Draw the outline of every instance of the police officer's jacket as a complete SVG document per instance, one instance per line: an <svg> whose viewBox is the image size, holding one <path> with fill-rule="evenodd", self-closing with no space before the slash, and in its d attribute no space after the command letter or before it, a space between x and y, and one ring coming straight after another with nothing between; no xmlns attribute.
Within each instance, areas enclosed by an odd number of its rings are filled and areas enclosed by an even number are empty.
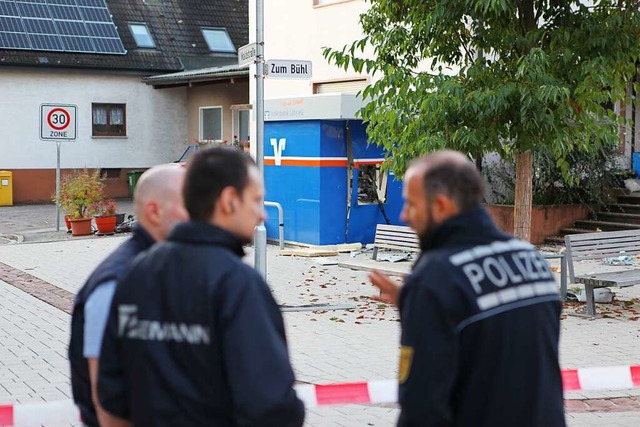
<svg viewBox="0 0 640 427"><path fill-rule="evenodd" d="M153 238L140 226L136 225L133 230L133 235L106 258L93 272L77 294L74 303L71 325L71 336L68 350L71 372L71 383L74 400L79 409L84 424L88 426L98 426L96 411L92 400L91 387L87 360L83 357L84 337L84 310L86 302L98 285L111 281L120 279L122 275L126 272L135 256L150 247L154 242Z"/></svg>
<svg viewBox="0 0 640 427"><path fill-rule="evenodd" d="M529 245L498 230L484 209L478 208L454 216L431 231L422 241L422 253L401 291L399 301L402 329L399 397L402 408L398 426L549 427L565 426L561 377L558 359L559 319L561 307L556 284L545 260Z"/></svg>
<svg viewBox="0 0 640 427"><path fill-rule="evenodd" d="M242 262L243 250L240 241L224 230L203 222L188 222L176 226L165 243L158 244L135 260L130 272L118 283L102 346L97 394L106 411L133 421L135 426L266 426L295 427L303 425L304 407L293 389L294 375L289 361L282 316L266 283L256 271Z"/></svg>

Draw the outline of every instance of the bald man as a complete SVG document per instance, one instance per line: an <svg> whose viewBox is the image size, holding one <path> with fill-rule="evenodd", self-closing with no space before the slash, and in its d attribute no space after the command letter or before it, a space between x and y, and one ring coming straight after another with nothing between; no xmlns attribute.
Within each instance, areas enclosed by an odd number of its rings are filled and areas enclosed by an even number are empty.
<svg viewBox="0 0 640 427"><path fill-rule="evenodd" d="M404 178L402 220L412 227L419 237L422 253L401 287L379 272L372 273L370 279L381 291L380 300L399 305L401 324L401 344L399 378L399 401L402 410L397 426L448 427L565 427L562 385L558 357L560 298L552 273L542 256L528 243L516 239L499 230L481 205L483 194L482 177L473 163L461 153L442 150L418 160L409 167Z"/></svg>
<svg viewBox="0 0 640 427"><path fill-rule="evenodd" d="M185 174L185 168L174 164L156 166L146 171L137 182L134 195L134 212L136 219L132 237L123 243L96 268L76 296L72 317L71 337L68 355L71 368L71 380L74 400L79 408L84 426L118 425L119 421L100 408L97 396L96 388L100 349L106 321L117 282L127 270L136 255L152 246L156 241L165 241L169 232L177 222L186 221L188 217L182 198L182 190Z"/></svg>

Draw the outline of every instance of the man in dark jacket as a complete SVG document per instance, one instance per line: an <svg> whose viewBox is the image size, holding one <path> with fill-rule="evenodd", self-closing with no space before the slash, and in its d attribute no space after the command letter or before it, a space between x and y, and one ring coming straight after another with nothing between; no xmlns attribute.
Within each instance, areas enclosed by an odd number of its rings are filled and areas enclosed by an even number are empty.
<svg viewBox="0 0 640 427"><path fill-rule="evenodd" d="M175 222L187 220L187 214L182 202L182 186L186 169L174 164L155 166L142 174L136 186L134 198L134 211L136 219L132 237L123 243L96 268L76 296L72 316L71 338L68 353L71 370L71 380L74 399L80 411L83 422L88 426L106 425L111 417L100 408L97 398L96 388L100 349L103 333L116 283L128 268L136 255L147 249L156 241L164 240Z"/></svg>
<svg viewBox="0 0 640 427"><path fill-rule="evenodd" d="M498 230L481 204L483 193L481 176L471 161L459 153L444 151L432 154L411 164L404 178L404 205L401 218L415 230L420 239L422 254L402 287L378 272L372 273L371 280L381 291L381 300L399 305L402 326L399 376L400 426L549 427L565 426L562 387L558 358L559 320L561 306L556 285L547 263L533 247Z"/></svg>
<svg viewBox="0 0 640 427"><path fill-rule="evenodd" d="M256 271L242 262L243 245L251 241L255 226L265 218L263 204L264 188L259 172L249 156L235 148L217 147L199 152L188 166L183 198L192 221L176 226L166 242L158 245L136 259L130 271L117 287L102 347L98 392L100 401L106 410L139 426L264 426L297 427L303 424L304 408L293 388L294 376L289 360L282 317L266 283Z"/></svg>

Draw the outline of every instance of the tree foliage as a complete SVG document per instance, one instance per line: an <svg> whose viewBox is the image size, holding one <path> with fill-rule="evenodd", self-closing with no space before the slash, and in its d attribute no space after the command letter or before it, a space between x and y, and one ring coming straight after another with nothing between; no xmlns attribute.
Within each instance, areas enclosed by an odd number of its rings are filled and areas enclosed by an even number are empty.
<svg viewBox="0 0 640 427"><path fill-rule="evenodd" d="M589 152L616 140L621 118L605 106L626 99L626 84L634 78L640 51L640 14L637 2L602 0L583 5L580 1L546 0L368 0L372 6L359 18L365 36L340 50L325 49L325 57L341 67L374 75L374 82L362 92L369 102L361 112L370 139L386 148L394 173L401 174L410 160L426 152L445 147L463 151L476 158L488 152L497 152L506 159L542 145L552 152L565 176L570 179L567 156L576 149Z"/></svg>

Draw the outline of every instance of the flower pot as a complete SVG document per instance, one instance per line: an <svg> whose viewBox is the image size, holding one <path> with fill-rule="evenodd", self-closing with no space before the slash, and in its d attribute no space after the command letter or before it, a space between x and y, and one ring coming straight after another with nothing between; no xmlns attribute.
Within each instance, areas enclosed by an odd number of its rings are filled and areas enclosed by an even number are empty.
<svg viewBox="0 0 640 427"><path fill-rule="evenodd" d="M116 226L122 224L124 221L125 214L123 213L117 213L115 214L116 218Z"/></svg>
<svg viewBox="0 0 640 427"><path fill-rule="evenodd" d="M98 234L112 234L115 232L116 222L116 215L106 215L102 216L98 216L94 217L97 229L98 229Z"/></svg>
<svg viewBox="0 0 640 427"><path fill-rule="evenodd" d="M70 219L71 227L73 236L84 236L93 234L91 226L91 218L83 218L79 219Z"/></svg>
<svg viewBox="0 0 640 427"><path fill-rule="evenodd" d="M64 216L64 220L67 230L67 232L71 231L71 224L68 216L66 215Z"/></svg>

